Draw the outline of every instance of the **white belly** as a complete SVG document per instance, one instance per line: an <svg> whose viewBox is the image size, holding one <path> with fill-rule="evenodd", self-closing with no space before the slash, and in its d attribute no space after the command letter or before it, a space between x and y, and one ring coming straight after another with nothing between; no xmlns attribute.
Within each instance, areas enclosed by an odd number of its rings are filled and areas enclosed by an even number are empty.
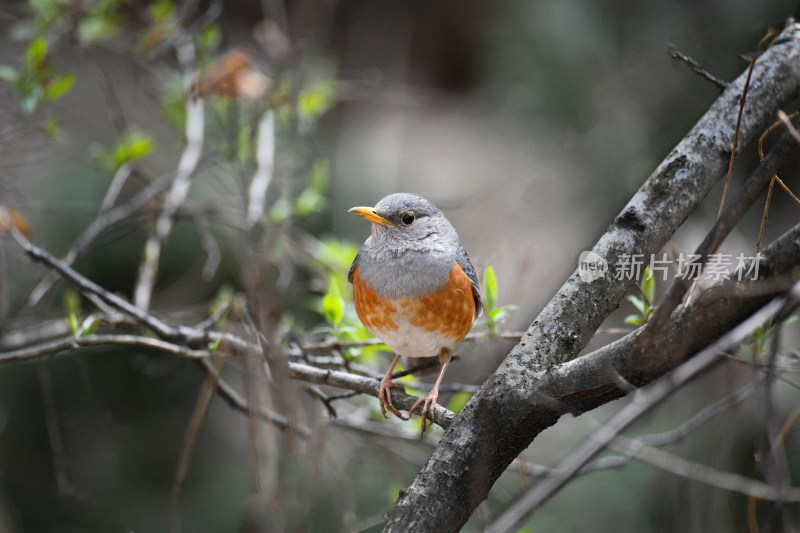
<svg viewBox="0 0 800 533"><path fill-rule="evenodd" d="M454 343L451 339L447 339L435 331L427 331L422 328L411 325L406 319L402 318L397 321L398 328L389 332L373 333L392 349L395 353L408 357L427 357L438 356L443 348L452 347Z"/></svg>

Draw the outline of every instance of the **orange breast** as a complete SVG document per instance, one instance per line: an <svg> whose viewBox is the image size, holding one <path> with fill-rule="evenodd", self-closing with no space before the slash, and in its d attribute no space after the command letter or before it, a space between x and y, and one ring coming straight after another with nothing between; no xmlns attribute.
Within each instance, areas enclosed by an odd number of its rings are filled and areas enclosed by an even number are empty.
<svg viewBox="0 0 800 533"><path fill-rule="evenodd" d="M428 294L412 297L403 297L398 299L381 298L369 284L359 276L357 266L353 274L353 295L356 312L363 324L374 334L392 346L388 339L395 339L398 329L410 331L409 336L419 337L421 343L430 343L432 338L441 339L435 342L443 345L438 348L452 345L463 339L470 330L475 317L475 306L470 281L456 261L445 285ZM406 339L413 344L414 339Z"/></svg>

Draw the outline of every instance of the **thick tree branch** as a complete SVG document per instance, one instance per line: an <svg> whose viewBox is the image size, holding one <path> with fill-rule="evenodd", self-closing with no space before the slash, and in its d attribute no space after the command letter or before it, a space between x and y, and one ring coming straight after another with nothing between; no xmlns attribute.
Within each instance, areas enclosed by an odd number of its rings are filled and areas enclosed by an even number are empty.
<svg viewBox="0 0 800 533"><path fill-rule="evenodd" d="M763 305L764 301L738 299L739 307L726 305L707 316L709 322L689 336L692 324L679 319L669 330L684 334L677 345L665 345L663 340L677 338L664 331L652 342L646 358L633 361L619 354L607 360L597 354L573 360L603 321L633 287L633 282L608 277L583 283L575 271L539 315L497 371L456 417L433 455L409 488L401 492L396 508L391 512L387 531L457 531L487 494L496 479L542 430L556 422L565 409L582 410L593 408L627 393L619 387L620 377L630 384L642 385L658 378ZM659 250L722 176L728 163L745 75L732 82L704 116L652 174L592 249L614 265L622 255L651 254ZM739 131L740 147L747 146L773 119L775 111L797 97L800 87L800 31L793 22L782 33L780 43L761 55L753 70L749 96ZM738 302L735 294L728 301Z"/></svg>

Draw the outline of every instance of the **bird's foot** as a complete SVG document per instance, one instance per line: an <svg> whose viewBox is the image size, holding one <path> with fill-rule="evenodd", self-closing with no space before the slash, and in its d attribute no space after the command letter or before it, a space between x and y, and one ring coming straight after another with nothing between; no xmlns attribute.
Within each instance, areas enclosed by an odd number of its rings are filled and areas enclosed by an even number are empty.
<svg viewBox="0 0 800 533"><path fill-rule="evenodd" d="M418 399L408 412L411 414L422 404L420 415L422 419L421 428L421 438L424 437L424 433L426 430L428 413L436 404L438 396L438 387L435 387L425 396Z"/></svg>
<svg viewBox="0 0 800 533"><path fill-rule="evenodd" d="M393 406L391 398L391 389L393 388L405 391L405 387L397 384L391 381L391 374L387 374L381 381L380 384L378 397L382 413L385 419L387 416L387 410L389 411L402 420L408 420L409 418L404 416L402 413Z"/></svg>

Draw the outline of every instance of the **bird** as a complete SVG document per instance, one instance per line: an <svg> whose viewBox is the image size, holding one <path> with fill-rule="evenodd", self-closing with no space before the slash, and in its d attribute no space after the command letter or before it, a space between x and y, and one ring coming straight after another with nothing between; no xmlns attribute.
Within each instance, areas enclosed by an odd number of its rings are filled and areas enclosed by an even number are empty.
<svg viewBox="0 0 800 533"><path fill-rule="evenodd" d="M409 411L409 416L421 405L422 431L424 435L428 413L436 403L441 382L452 357L452 347L467 335L483 306L477 274L453 226L435 205L421 196L408 193L394 193L383 198L373 207L352 207L349 212L371 222L371 233L355 256L348 274L348 280L352 285L354 306L357 316L367 329L395 353L394 359L380 382L378 398L383 416L387 418L387 410L402 419L407 419L392 405L391 388L404 389L392 382L392 374L401 357L418 358L439 357L440 367L436 381L429 393L417 401Z"/></svg>

